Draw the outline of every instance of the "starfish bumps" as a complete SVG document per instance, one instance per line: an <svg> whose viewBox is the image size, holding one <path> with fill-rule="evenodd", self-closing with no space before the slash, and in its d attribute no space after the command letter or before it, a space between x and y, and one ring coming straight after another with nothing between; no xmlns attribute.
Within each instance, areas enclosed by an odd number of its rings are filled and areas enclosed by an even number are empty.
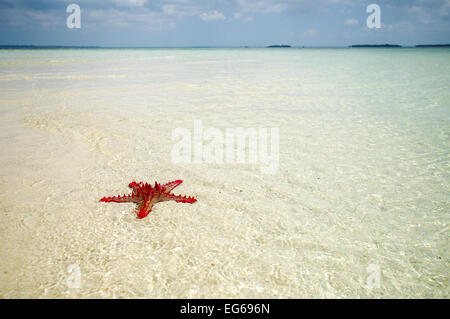
<svg viewBox="0 0 450 319"><path fill-rule="evenodd" d="M104 202L114 202L118 203L125 202L133 202L138 205L135 211L137 218L141 219L147 216L151 211L154 204L163 201L173 200L177 202L189 203L193 203L198 200L193 197L189 197L171 194L171 191L182 183L182 180L176 180L162 185L155 182L155 186L153 188L150 184L141 182L139 183L133 181L128 185L132 189L132 193L128 195L109 197L104 197L99 201Z"/></svg>

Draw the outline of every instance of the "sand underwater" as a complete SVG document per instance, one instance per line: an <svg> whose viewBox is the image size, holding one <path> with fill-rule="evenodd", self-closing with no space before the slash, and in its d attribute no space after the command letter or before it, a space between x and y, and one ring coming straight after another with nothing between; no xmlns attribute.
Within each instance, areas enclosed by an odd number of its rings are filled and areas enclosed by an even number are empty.
<svg viewBox="0 0 450 319"><path fill-rule="evenodd" d="M442 49L134 49L0 50L0 171L0 298L319 298L448 298L450 182L450 50ZM279 128L279 166L270 174L261 171L262 163L174 163L171 153L175 144L171 134L178 128L192 131L198 122L223 132L228 128ZM162 183L178 179L185 181L173 193L194 196L199 200L193 204L166 202L156 204L150 216L137 220L132 203L99 203L100 197L128 193L131 180Z"/></svg>

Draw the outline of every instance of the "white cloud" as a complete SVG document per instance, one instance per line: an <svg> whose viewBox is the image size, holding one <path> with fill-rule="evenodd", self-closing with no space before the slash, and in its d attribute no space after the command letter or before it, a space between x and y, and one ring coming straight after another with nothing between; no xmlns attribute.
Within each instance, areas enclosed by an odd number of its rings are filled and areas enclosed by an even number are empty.
<svg viewBox="0 0 450 319"><path fill-rule="evenodd" d="M305 36L313 37L317 35L317 30L313 28L311 28L309 29L302 34Z"/></svg>
<svg viewBox="0 0 450 319"><path fill-rule="evenodd" d="M166 4L162 5L162 11L167 15L176 17L191 16L196 16L201 12L199 7L192 5L187 2L181 2L174 4L175 3Z"/></svg>
<svg viewBox="0 0 450 319"><path fill-rule="evenodd" d="M450 6L450 0L448 0L444 3L443 3L440 9L440 15L445 17L449 16Z"/></svg>
<svg viewBox="0 0 450 319"><path fill-rule="evenodd" d="M168 15L175 15L177 13L176 6L171 4L169 5L163 5L163 12Z"/></svg>
<svg viewBox="0 0 450 319"><path fill-rule="evenodd" d="M114 0L114 3L119 6L127 6L136 7L140 7L144 6L147 1L148 0Z"/></svg>
<svg viewBox="0 0 450 319"><path fill-rule="evenodd" d="M153 30L170 29L175 27L175 22L171 20L161 12L155 12L145 8L138 10L129 11L123 10L112 9L105 10L91 10L86 12L87 20L83 27L90 28L95 28L108 26L109 27L117 27L122 28L133 27L138 25L140 29L151 29Z"/></svg>
<svg viewBox="0 0 450 319"><path fill-rule="evenodd" d="M235 14L234 12L234 18L238 20L243 20L241 21L248 22L253 21L253 17L251 16L247 16L244 14L240 12L236 12Z"/></svg>
<svg viewBox="0 0 450 319"><path fill-rule="evenodd" d="M347 19L344 23L344 25L354 25L359 23L359 21L358 20L354 18L349 18L351 19Z"/></svg>
<svg viewBox="0 0 450 319"><path fill-rule="evenodd" d="M280 1L270 0L238 0L238 2L243 12L251 12L256 13L254 12L275 13L280 13L286 11L287 7L288 7L286 3L280 3Z"/></svg>
<svg viewBox="0 0 450 319"><path fill-rule="evenodd" d="M274 5L273 5L266 7L265 12L272 13L280 13L286 10L287 6L286 4L276 4Z"/></svg>
<svg viewBox="0 0 450 319"><path fill-rule="evenodd" d="M225 19L225 18L224 14L216 10L212 11L214 12L205 13L201 13L200 15L200 18L204 21L214 21L221 20Z"/></svg>
<svg viewBox="0 0 450 319"><path fill-rule="evenodd" d="M432 22L433 20L433 18L429 11L427 10L428 8L423 7L414 5L408 8L407 7L407 12L411 14L416 16L419 20L420 22L424 24L428 24Z"/></svg>
<svg viewBox="0 0 450 319"><path fill-rule="evenodd" d="M39 26L47 28L53 28L61 25L65 25L65 16L61 15L59 11L53 10L42 11L33 9L10 8L6 7L0 11L0 22L9 24L13 26L24 26L28 25Z"/></svg>

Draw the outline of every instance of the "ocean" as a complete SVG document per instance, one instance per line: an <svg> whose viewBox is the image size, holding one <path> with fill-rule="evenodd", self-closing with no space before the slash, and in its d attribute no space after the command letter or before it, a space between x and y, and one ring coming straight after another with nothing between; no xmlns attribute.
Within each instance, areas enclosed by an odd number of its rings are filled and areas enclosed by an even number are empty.
<svg viewBox="0 0 450 319"><path fill-rule="evenodd" d="M0 298L448 298L450 184L450 50L446 48L236 49L73 49L0 50L0 171ZM133 203L99 203L101 197L128 193L130 181L163 183L179 179L184 181L173 193L197 197L197 203L157 202L148 218L136 219Z"/></svg>

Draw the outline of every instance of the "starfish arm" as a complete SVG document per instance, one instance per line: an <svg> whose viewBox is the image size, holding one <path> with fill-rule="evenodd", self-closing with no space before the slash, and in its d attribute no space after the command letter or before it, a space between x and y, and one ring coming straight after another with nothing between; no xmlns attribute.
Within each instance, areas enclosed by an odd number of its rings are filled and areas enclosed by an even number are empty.
<svg viewBox="0 0 450 319"><path fill-rule="evenodd" d="M161 197L161 201L166 201L173 200L177 202L188 203L194 203L198 200L193 197L190 197L178 195L175 195L170 193L168 194L163 194Z"/></svg>
<svg viewBox="0 0 450 319"><path fill-rule="evenodd" d="M99 201L103 202L114 202L118 203L127 202L132 202L137 203L140 201L139 196L137 196L133 193L134 194L126 195L125 194L122 196L120 195L112 197L104 197Z"/></svg>
<svg viewBox="0 0 450 319"><path fill-rule="evenodd" d="M180 180L174 180L176 181L172 181L165 184L161 185L163 189L167 192L169 192L171 191L178 186L184 181Z"/></svg>
<svg viewBox="0 0 450 319"><path fill-rule="evenodd" d="M136 209L137 218L140 219L141 219L147 216L151 211L154 203L153 201L153 197L151 195L144 200L141 201Z"/></svg>
<svg viewBox="0 0 450 319"><path fill-rule="evenodd" d="M131 188L134 194L137 194L139 189L140 189L145 185L141 182L138 183L134 181L129 184L129 188Z"/></svg>

